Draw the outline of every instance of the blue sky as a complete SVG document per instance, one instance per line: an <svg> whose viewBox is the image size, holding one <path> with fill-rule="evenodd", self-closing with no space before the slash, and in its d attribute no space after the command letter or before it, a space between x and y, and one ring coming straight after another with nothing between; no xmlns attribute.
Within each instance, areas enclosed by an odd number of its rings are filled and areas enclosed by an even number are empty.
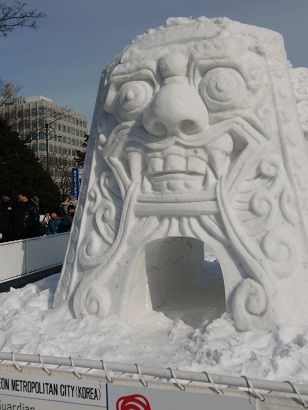
<svg viewBox="0 0 308 410"><path fill-rule="evenodd" d="M6 38L0 38L0 77L4 80L23 86L19 95L43 95L52 99L54 103L68 107L87 116L90 126L96 97L100 74L104 66L126 46L136 35L141 34L149 28L154 28L164 24L168 17L225 17L245 23L268 28L280 32L284 37L288 57L294 67L304 66L308 68L308 0L47 0L25 0L30 10L36 8L46 13L47 17L39 22L39 27L36 31L28 28L17 29ZM3 0L8 4L12 4L13 0Z"/></svg>

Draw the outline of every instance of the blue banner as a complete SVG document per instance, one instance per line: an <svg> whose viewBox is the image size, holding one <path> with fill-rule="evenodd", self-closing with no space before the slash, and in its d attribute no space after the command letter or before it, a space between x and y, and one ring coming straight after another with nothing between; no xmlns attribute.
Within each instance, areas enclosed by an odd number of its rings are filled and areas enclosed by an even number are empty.
<svg viewBox="0 0 308 410"><path fill-rule="evenodd" d="M80 184L79 177L79 169L77 168L72 168L72 194L76 200L78 200L79 194L79 182Z"/></svg>

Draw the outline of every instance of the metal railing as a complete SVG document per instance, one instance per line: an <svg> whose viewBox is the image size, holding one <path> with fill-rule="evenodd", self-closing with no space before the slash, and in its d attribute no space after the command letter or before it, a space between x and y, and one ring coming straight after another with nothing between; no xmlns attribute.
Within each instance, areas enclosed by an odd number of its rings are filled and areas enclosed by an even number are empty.
<svg viewBox="0 0 308 410"><path fill-rule="evenodd" d="M51 235L23 240L8 242L0 244L0 283L6 282L15 279L19 278L49 269L63 264L69 238L69 233L62 233L64 234Z"/></svg>
<svg viewBox="0 0 308 410"><path fill-rule="evenodd" d="M109 362L102 360L94 360L66 357L59 357L25 354L21 354L10 352L0 352L0 359L1 365L7 363L12 364L14 368L20 372L27 372L30 367L38 365L42 370L50 375L56 370L71 371L76 378L81 379L84 375L88 375L92 370L98 379L103 376L110 384L115 380L128 380L135 376L142 386L147 387L149 382L157 381L175 384L180 390L184 390L192 385L209 388L218 394L223 394L224 392L233 388L238 389L244 389L252 395L262 400L266 394L276 392L287 396L296 397L303 406L307 407L308 386L287 381L283 382L257 379L252 378L212 374L205 372L198 372L143 366L135 364L128 364Z"/></svg>

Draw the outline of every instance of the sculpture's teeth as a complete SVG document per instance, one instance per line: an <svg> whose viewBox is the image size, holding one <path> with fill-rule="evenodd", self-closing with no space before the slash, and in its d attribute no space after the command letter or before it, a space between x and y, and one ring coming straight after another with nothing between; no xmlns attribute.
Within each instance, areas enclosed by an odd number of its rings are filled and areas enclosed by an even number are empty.
<svg viewBox="0 0 308 410"><path fill-rule="evenodd" d="M166 155L166 152L162 155L158 153L154 156L153 153L147 156L147 168L149 175L159 174L178 173L191 174L189 173L204 175L206 172L207 167L207 163L205 159L191 154L191 150L187 150L184 154L170 154Z"/></svg>
<svg viewBox="0 0 308 410"><path fill-rule="evenodd" d="M164 162L163 158L159 157L152 157L147 160L147 167L149 174L158 173L163 172Z"/></svg>
<svg viewBox="0 0 308 410"><path fill-rule="evenodd" d="M191 156L193 157L189 157L187 161L187 171L190 172L200 173L201 174L205 174L207 166L205 161L204 160L197 157Z"/></svg>
<svg viewBox="0 0 308 410"><path fill-rule="evenodd" d="M135 151L131 151L127 153L130 169L132 182L134 182L140 179L142 172L145 167L143 155L139 152Z"/></svg>
<svg viewBox="0 0 308 410"><path fill-rule="evenodd" d="M165 158L164 167L164 171L167 172L173 171L175 170L181 172L186 171L186 163L187 161L185 157L181 155L169 155Z"/></svg>
<svg viewBox="0 0 308 410"><path fill-rule="evenodd" d="M165 151L155 152L148 152L146 157L148 176L154 190L161 193L182 192L188 191L201 190L204 182L207 171L207 155L203 149L198 151L181 147L173 146L173 148L179 148L172 152L168 147Z"/></svg>
<svg viewBox="0 0 308 410"><path fill-rule="evenodd" d="M171 180L173 181L168 181L167 185L167 189L172 192L187 191L187 187L186 186L185 181L177 180Z"/></svg>

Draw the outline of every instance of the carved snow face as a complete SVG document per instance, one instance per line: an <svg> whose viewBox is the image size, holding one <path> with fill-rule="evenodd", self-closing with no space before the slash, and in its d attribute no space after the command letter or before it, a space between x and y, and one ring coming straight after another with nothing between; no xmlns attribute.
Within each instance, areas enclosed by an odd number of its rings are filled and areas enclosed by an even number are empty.
<svg viewBox="0 0 308 410"><path fill-rule="evenodd" d="M223 55L225 45L222 41L218 44L209 41L192 45L187 45L150 50L140 51L137 60L126 62L117 66L112 75L104 110L111 114L116 125L109 136L105 157L126 188L129 182L138 180L141 176L141 193L146 194L171 194L199 193L205 189L209 190L224 173L230 165L230 158L238 155L248 143L245 131L234 140L234 121L223 127L217 125L230 118L237 116L243 111L255 110L255 100L260 98L259 78L263 70L255 70L260 64L256 55L246 49L248 65L242 56L243 46L238 49L233 45L239 56L228 57Z"/></svg>
<svg viewBox="0 0 308 410"><path fill-rule="evenodd" d="M226 308L239 330L304 323L307 316L307 176L303 134L294 103L306 104L301 87L305 81L305 71L297 71L294 96L282 38L278 33L224 19L207 19L202 17L196 20L171 19L166 25L137 37L102 73L83 178L83 184L64 265L56 296L56 304L66 300L78 318L89 314L104 317L114 313L127 322L141 314L164 304L175 282L179 283L178 294L199 288L199 272L202 268L203 242L214 250L221 265L224 279ZM188 288L191 279L196 285ZM194 263L201 260L200 269Z"/></svg>

